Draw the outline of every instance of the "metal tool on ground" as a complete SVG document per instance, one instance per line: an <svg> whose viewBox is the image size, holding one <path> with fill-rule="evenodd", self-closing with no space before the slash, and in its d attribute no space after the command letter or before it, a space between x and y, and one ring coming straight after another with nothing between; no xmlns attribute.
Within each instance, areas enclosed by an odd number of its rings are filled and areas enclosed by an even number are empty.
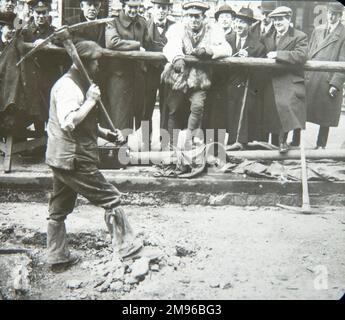
<svg viewBox="0 0 345 320"><path fill-rule="evenodd" d="M240 132L241 132L244 119L244 115L246 106L248 93L249 83L249 77L248 75L245 84L245 85L242 102L239 119L236 136L236 142L232 145L227 147L226 150L241 150L243 149L242 145L239 141Z"/></svg>
<svg viewBox="0 0 345 320"><path fill-rule="evenodd" d="M308 180L307 173L307 166L306 162L305 149L304 130L301 130L301 140L300 144L301 162L301 168L302 190L302 207L297 207L280 204L276 205L280 207L289 210L304 214L314 214L323 213L312 207L311 208L310 203L308 185L307 178Z"/></svg>

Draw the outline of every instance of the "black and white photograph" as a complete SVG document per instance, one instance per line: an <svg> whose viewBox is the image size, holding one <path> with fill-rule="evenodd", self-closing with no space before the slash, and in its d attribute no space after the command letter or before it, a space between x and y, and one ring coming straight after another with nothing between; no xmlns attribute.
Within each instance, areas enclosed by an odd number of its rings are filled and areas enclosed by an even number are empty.
<svg viewBox="0 0 345 320"><path fill-rule="evenodd" d="M345 294L345 6L339 1L203 0L0 0L0 300L101 300L122 301L117 315L159 317L167 315L223 315L223 300L341 300ZM163 307L154 307L151 301L166 301Z"/></svg>

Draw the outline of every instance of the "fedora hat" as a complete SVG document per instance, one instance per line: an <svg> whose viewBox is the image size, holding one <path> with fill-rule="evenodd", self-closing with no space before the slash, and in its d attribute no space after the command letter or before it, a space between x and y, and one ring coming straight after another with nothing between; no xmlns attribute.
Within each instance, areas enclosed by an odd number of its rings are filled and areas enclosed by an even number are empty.
<svg viewBox="0 0 345 320"><path fill-rule="evenodd" d="M226 4L223 5L219 6L214 15L216 20L218 20L220 14L223 13L229 13L233 15L235 15L235 11L231 8L232 7Z"/></svg>
<svg viewBox="0 0 345 320"><path fill-rule="evenodd" d="M252 23L258 20L254 18L254 14L252 9L244 7L242 7L235 15L235 17L245 20L251 23Z"/></svg>

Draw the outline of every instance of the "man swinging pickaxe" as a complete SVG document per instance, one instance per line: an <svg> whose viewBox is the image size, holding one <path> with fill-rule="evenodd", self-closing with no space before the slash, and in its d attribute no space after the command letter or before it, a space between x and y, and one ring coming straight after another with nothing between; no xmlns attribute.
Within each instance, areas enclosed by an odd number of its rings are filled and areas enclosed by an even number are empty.
<svg viewBox="0 0 345 320"><path fill-rule="evenodd" d="M86 80L89 85L93 83L84 66L78 54L74 44L71 38L71 33L79 31L82 29L92 27L97 25L106 23L111 22L114 18L107 18L103 19L100 19L93 21L79 23L72 26L64 26L57 30L38 45L23 56L17 64L17 66L23 62L26 59L31 56L51 42L53 40L61 41L67 52L71 58L73 62L79 71ZM113 132L117 133L118 131L113 124L109 115L104 105L100 99L98 102L99 107L104 116L108 126Z"/></svg>
<svg viewBox="0 0 345 320"><path fill-rule="evenodd" d="M88 116L98 102L116 138L116 131L102 103L99 103L100 93L98 87L93 85L87 70L92 74L96 71L97 61L102 56L102 49L94 41L80 41L75 47L71 40L69 31L76 27L63 27L56 32L27 54L24 59L53 39L61 41L71 57L74 64L68 73L57 81L51 92L51 101L48 128L48 141L46 157L46 162L51 168L53 172L53 192L49 207L49 218L47 236L48 262L52 265L75 261L75 259L70 259L68 254L64 221L69 213L73 210L77 194L81 194L93 203L105 209L105 221L110 232L113 237L113 244L118 250L120 257L124 258L140 250L142 243L136 240L132 229L120 204L120 192L106 180L96 165L97 152L95 147L95 131L96 119ZM83 97L74 99L80 91L86 91L79 78L82 77L88 82L89 88ZM66 108L68 109L67 115L61 116ZM78 25L90 25L90 22ZM66 98L66 94L68 103L64 105ZM120 141L123 137L118 134ZM81 62L85 60L85 66ZM74 72L78 69L78 75Z"/></svg>

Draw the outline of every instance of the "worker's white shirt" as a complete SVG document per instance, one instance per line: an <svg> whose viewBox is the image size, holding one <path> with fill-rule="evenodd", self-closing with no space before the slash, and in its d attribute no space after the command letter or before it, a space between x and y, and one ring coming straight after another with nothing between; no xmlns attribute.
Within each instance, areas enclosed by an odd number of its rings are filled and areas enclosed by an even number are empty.
<svg viewBox="0 0 345 320"><path fill-rule="evenodd" d="M57 116L60 126L64 130L70 131L74 129L74 125L72 121L73 117L69 116L74 112L77 111L84 102L85 98L83 93L77 84L69 77L65 75L56 82L52 89L51 94L51 105L56 104Z"/></svg>

